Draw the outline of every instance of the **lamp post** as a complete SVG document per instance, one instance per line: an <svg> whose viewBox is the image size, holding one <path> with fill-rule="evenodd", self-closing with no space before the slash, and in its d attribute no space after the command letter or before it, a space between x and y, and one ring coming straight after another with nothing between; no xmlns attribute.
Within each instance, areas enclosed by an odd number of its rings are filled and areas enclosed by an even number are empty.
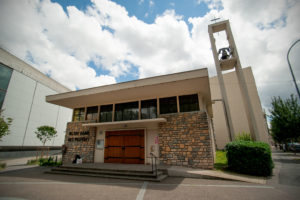
<svg viewBox="0 0 300 200"><path fill-rule="evenodd" d="M299 88L298 88L296 80L292 69L291 66L289 59L289 54L291 49L296 43L300 41L300 39L299 39L293 43L289 49L287 55L287 59L288 63L292 76L298 95L300 101L300 95Z"/></svg>

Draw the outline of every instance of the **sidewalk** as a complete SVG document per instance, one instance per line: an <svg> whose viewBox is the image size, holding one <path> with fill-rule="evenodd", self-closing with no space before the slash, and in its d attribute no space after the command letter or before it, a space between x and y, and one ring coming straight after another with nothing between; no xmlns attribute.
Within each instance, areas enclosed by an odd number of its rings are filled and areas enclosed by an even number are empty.
<svg viewBox="0 0 300 200"><path fill-rule="evenodd" d="M23 169L35 167L39 166L37 165L27 165L27 161L30 160L35 160L36 158L36 156L32 156L34 157L27 157L11 159L4 159L0 160L0 163L6 163L6 168L0 171L0 174L3 173L10 171L18 170ZM62 158L61 157L61 155L58 155L58 159Z"/></svg>
<svg viewBox="0 0 300 200"><path fill-rule="evenodd" d="M220 180L226 180L241 181L251 183L266 184L267 180L265 177L252 176L248 175L234 173L232 172L228 172L212 170L203 170L187 168L183 167L172 166L167 169L168 171L168 175L171 176L177 177L194 178L215 179Z"/></svg>
<svg viewBox="0 0 300 200"><path fill-rule="evenodd" d="M212 170L208 170L194 169L185 167L175 166L158 166L158 168L162 168L167 170L170 177L177 177L192 178L207 179L226 180L241 181L250 183L265 184L267 183L267 179L264 177L260 177L241 174L236 174L238 173L220 171ZM5 169L0 171L0 173L4 173L8 171L10 171L28 168L37 167L37 165L26 165L27 161L33 159L37 158L35 157L28 157L24 158L14 159L5 160L1 160L0 162L5 163L6 163L6 167ZM143 166L146 167L151 167L149 166Z"/></svg>
<svg viewBox="0 0 300 200"><path fill-rule="evenodd" d="M0 174L10 171L18 170L23 169L35 167L38 165L26 165L28 160L31 160L36 158L34 157L23 157L25 158L10 159L4 160L0 160L1 163L6 163L6 168L0 171Z"/></svg>

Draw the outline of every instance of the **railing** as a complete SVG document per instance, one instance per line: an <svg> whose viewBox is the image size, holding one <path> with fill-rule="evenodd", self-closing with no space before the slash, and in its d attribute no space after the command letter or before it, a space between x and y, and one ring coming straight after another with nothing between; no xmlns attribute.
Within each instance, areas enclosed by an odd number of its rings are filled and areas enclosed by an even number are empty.
<svg viewBox="0 0 300 200"><path fill-rule="evenodd" d="M156 163L157 158L152 152L150 153L151 159L152 171L153 175L155 173L156 178L157 176L157 161ZM153 161L154 158L154 163Z"/></svg>

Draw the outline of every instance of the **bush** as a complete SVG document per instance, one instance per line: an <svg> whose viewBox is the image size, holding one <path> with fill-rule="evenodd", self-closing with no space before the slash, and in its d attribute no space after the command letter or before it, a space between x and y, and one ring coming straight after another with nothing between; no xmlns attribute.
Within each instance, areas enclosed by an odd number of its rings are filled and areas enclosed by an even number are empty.
<svg viewBox="0 0 300 200"><path fill-rule="evenodd" d="M228 165L228 169L235 172L247 174L252 175L264 176L268 176L272 174L272 170L274 166L271 156L271 152L270 147L267 143L262 142L242 141L236 141L228 143L226 146Z"/></svg>
<svg viewBox="0 0 300 200"><path fill-rule="evenodd" d="M62 165L62 161L60 160L61 161L57 161L57 157L56 157L55 161L53 157L49 157L48 159L46 158L40 158L39 161L39 165L42 166L58 166Z"/></svg>
<svg viewBox="0 0 300 200"><path fill-rule="evenodd" d="M235 140L238 141L253 141L251 137L251 134L246 132L241 132L243 133L239 133L236 137Z"/></svg>
<svg viewBox="0 0 300 200"><path fill-rule="evenodd" d="M6 163L0 163L0 170L7 168L6 167Z"/></svg>

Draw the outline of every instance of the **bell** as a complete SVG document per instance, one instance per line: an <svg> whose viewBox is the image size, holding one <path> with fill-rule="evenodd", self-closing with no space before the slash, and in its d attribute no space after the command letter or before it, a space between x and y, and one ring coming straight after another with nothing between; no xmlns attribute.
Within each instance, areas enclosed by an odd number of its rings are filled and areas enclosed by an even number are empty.
<svg viewBox="0 0 300 200"><path fill-rule="evenodd" d="M219 53L218 51L219 55L221 54L221 58L219 59L224 60L225 60L229 58L230 56L230 54L231 52L229 47L225 48L223 48L219 49Z"/></svg>

